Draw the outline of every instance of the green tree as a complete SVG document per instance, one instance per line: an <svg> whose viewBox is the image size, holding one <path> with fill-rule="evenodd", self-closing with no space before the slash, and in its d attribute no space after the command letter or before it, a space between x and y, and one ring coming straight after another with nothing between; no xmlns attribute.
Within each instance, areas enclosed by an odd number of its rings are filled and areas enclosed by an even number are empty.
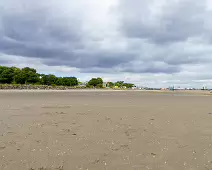
<svg viewBox="0 0 212 170"><path fill-rule="evenodd" d="M130 83L124 83L123 86L125 86L127 88L131 88L135 86L134 84Z"/></svg>
<svg viewBox="0 0 212 170"><path fill-rule="evenodd" d="M70 86L71 83L70 82L69 77L63 77L62 82L63 80L63 86Z"/></svg>
<svg viewBox="0 0 212 170"><path fill-rule="evenodd" d="M78 80L76 77L70 77L70 86L75 86L79 85L79 81Z"/></svg>
<svg viewBox="0 0 212 170"><path fill-rule="evenodd" d="M46 85L51 85L56 84L57 78L55 75L49 74L50 75L41 74L40 77L41 77L40 80L41 84Z"/></svg>
<svg viewBox="0 0 212 170"><path fill-rule="evenodd" d="M8 69L8 67L4 66L0 66L0 76L4 70Z"/></svg>
<svg viewBox="0 0 212 170"><path fill-rule="evenodd" d="M21 84L34 84L38 82L39 82L39 74L37 74L36 70L32 68L26 67L24 68L15 75L14 80L16 83Z"/></svg>
<svg viewBox="0 0 212 170"><path fill-rule="evenodd" d="M117 81L116 83L115 81L115 86L118 86L119 88L123 87L124 83L124 81Z"/></svg>
<svg viewBox="0 0 212 170"><path fill-rule="evenodd" d="M97 78L98 84L99 86L100 84L103 85L103 81L102 78L97 77L99 78Z"/></svg>
<svg viewBox="0 0 212 170"><path fill-rule="evenodd" d="M1 67L0 70L0 83L5 84L10 84L14 82L14 78L19 72L21 70L15 67Z"/></svg>
<svg viewBox="0 0 212 170"><path fill-rule="evenodd" d="M61 77L57 78L55 85L56 84L58 86L63 86L63 79L64 78Z"/></svg>
<svg viewBox="0 0 212 170"><path fill-rule="evenodd" d="M102 78L98 78L100 77L96 78L92 78L87 84L87 87L93 87L102 88L103 86L103 82Z"/></svg>
<svg viewBox="0 0 212 170"><path fill-rule="evenodd" d="M63 77L62 82L63 80L63 85L66 86L77 86L78 84L78 79L75 77Z"/></svg>
<svg viewBox="0 0 212 170"><path fill-rule="evenodd" d="M107 87L113 88L114 87L114 83L112 82L108 82L107 85Z"/></svg>

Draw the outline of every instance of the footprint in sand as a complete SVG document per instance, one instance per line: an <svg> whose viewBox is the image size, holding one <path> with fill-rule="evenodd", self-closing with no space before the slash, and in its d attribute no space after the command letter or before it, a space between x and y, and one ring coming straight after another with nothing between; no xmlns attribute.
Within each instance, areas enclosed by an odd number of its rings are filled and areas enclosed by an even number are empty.
<svg viewBox="0 0 212 170"><path fill-rule="evenodd" d="M0 151L5 149L7 147L5 146L0 146Z"/></svg>

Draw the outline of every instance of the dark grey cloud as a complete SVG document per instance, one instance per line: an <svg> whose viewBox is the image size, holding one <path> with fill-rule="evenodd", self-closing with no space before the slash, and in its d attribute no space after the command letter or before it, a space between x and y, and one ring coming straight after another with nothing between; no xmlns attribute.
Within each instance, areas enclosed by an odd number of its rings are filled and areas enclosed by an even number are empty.
<svg viewBox="0 0 212 170"><path fill-rule="evenodd" d="M211 12L206 9L207 5L206 0L195 0L197 1L189 0L178 0L180 1L168 0L160 1L152 0L148 1L144 0L137 0L133 1L127 0L121 0L117 10L119 15L120 23L120 27L124 34L125 35L132 38L137 38L146 39L158 44L171 43L181 41L185 41L191 37L195 37L204 36L207 29L205 23L207 19L212 17Z"/></svg>
<svg viewBox="0 0 212 170"><path fill-rule="evenodd" d="M144 67L136 68L134 67L126 68L123 70L124 72L139 73L163 73L170 74L175 73L180 71L180 68L176 66L163 66L161 67L157 66L159 67L154 66L150 67L151 66L147 67L146 66Z"/></svg>
<svg viewBox="0 0 212 170"><path fill-rule="evenodd" d="M92 70L93 67L103 68L107 68L110 69L120 64L129 62L129 56L133 56L131 58L131 60L134 60L136 57L129 53L125 52L126 53L111 51L102 51L90 52L86 50L87 51L73 51L71 55L69 57L65 58L63 56L63 60L62 60L59 58L55 60L52 60L52 58L42 61L47 64L54 66L59 64L64 65L75 67L83 69L87 68L87 70L90 69Z"/></svg>
<svg viewBox="0 0 212 170"><path fill-rule="evenodd" d="M63 65L80 68L90 68L94 67L105 68L110 68L135 58L136 57L127 52L104 50L98 49L98 43L95 50L91 51L91 49L85 47L90 43L92 43L92 39L86 40L84 39L86 35L85 34L82 29L83 22L80 16L75 15L71 16L65 16L59 17L51 16L50 9L38 4L33 4L37 6L31 8L30 6L26 7L19 13L8 12L6 8L1 14L1 29L3 30L3 34L0 37L0 51L6 54L13 55L28 57L38 58L42 59L45 64L54 66L57 65ZM24 3L22 0L20 3Z"/></svg>
<svg viewBox="0 0 212 170"><path fill-rule="evenodd" d="M14 55L18 55L28 57L47 58L51 58L53 59L61 57L68 58L71 54L71 49L81 48L82 44L81 35L81 23L79 18L57 17L48 12L50 8L44 8L42 5L34 4L38 6L34 7L29 6L22 9L16 9L22 11L17 13L14 11L7 11L11 8L7 8L0 12L1 23L0 25L2 32L0 36L0 50L6 54ZM23 5L24 1L18 2ZM1 4L4 5L4 3Z"/></svg>
<svg viewBox="0 0 212 170"><path fill-rule="evenodd" d="M92 67L103 68L111 68L123 63L127 63L131 60L135 59L136 56L132 55L133 52L125 52L113 50L109 50L99 49L99 44L94 44L96 45L95 49L91 50L87 45L92 43L92 38L85 40L85 34L82 29L82 19L80 19L80 16L69 16L57 17L51 16L51 13L49 13L49 9L39 5L40 4L34 4L38 6L33 10L29 7L26 8L21 12L17 14L2 12L1 19L1 26L3 33L0 38L0 50L6 54L13 55L28 57L38 58L42 59L43 63L52 66L63 65L85 69L92 71Z"/></svg>
<svg viewBox="0 0 212 170"><path fill-rule="evenodd" d="M147 62L138 63L140 62L131 62L131 63L126 65L124 64L122 65L120 69L124 72L139 73L164 73L169 74L176 73L180 71L180 66L176 65L171 65L164 62L159 61L161 62L154 61L156 62L149 61L145 61Z"/></svg>

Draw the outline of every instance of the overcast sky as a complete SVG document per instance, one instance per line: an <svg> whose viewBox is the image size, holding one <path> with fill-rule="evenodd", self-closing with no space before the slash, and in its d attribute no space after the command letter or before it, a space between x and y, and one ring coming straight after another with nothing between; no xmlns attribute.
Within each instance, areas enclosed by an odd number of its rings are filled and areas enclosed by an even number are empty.
<svg viewBox="0 0 212 170"><path fill-rule="evenodd" d="M0 0L0 65L23 67L27 66L35 68L41 73L52 73L58 76L76 76L83 81L87 80L92 77L102 76L105 81L111 81L122 80L140 85L155 87L166 87L172 85L184 87L200 87L205 86L212 87L212 3L208 0L100 0L46 0L42 1L32 0Z"/></svg>

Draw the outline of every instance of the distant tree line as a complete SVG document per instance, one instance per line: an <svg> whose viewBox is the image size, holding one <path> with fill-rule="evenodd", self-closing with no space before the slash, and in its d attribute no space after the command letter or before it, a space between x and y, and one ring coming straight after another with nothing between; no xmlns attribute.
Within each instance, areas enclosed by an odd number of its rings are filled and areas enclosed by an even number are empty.
<svg viewBox="0 0 212 170"><path fill-rule="evenodd" d="M38 85L59 86L79 86L83 84L75 77L58 77L52 74L41 74L37 73L36 69L27 67L21 69L16 67L12 67L0 66L0 84L25 84ZM134 84L128 83L123 82L125 81L109 82L104 83L102 79L103 78L97 77L99 78L93 78L84 85L88 88L105 88L103 87L110 88L130 88L134 87Z"/></svg>
<svg viewBox="0 0 212 170"><path fill-rule="evenodd" d="M118 81L114 83L115 82L107 82L104 84L102 79L100 78L93 78L87 83L87 87L93 87L100 88L104 87L113 88L128 88L126 89L134 87L135 85L131 83L126 83L123 81Z"/></svg>
<svg viewBox="0 0 212 170"><path fill-rule="evenodd" d="M0 66L0 84L26 84L43 85L62 86L76 86L78 85L78 81L76 77L56 77L55 75L49 74L50 75L41 74L37 73L36 69L31 68L27 67L20 69L16 67L12 67Z"/></svg>
<svg viewBox="0 0 212 170"><path fill-rule="evenodd" d="M111 88L113 87L124 88L131 88L135 86L134 84L130 83L126 83L123 81L118 81L114 83L113 82L109 82L108 81L107 86Z"/></svg>

